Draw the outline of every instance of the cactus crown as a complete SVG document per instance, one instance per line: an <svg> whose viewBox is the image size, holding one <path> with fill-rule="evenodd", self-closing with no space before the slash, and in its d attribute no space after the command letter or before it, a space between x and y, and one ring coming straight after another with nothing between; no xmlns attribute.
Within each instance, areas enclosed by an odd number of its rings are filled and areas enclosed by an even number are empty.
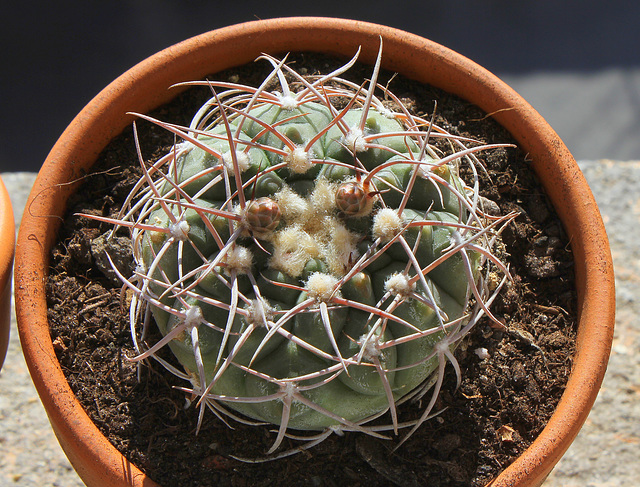
<svg viewBox="0 0 640 487"><path fill-rule="evenodd" d="M139 156L144 173L118 218L104 220L130 229L137 268L133 277L119 276L133 292L130 316L137 361L151 357L191 384L183 389L199 398L200 418L207 407L218 416L279 425L278 434L269 453L273 453L291 430L318 430L309 444L334 431L359 431L382 437L384 430L414 429L432 413L447 360L459 371L452 350L483 314L492 317L488 308L509 272L490 252L497 236L513 215L490 217L482 211L477 182L467 187L457 175L458 164L480 167L476 153L494 147L452 135L430 121L414 115L386 88L377 84L382 46L370 81L358 86L339 77L356 62L357 55L342 68L324 76L302 77L282 61L267 55L260 56L274 67L270 75L258 88L227 82L191 82L211 90L212 95L187 128L141 116L175 133L182 141L150 167ZM424 395L435 382L434 392L419 420L400 424L396 410L398 403ZM168 345L184 369L180 371L155 354ZM154 344L146 340L151 314L164 337ZM370 426L371 420L389 412L389 426ZM498 286L487 285L489 272L503 275ZM277 79L279 92L266 90Z"/></svg>

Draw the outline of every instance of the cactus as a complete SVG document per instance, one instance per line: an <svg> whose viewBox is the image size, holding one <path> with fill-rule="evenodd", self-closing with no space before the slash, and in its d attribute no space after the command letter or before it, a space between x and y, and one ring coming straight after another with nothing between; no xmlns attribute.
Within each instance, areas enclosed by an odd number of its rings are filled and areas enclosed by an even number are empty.
<svg viewBox="0 0 640 487"><path fill-rule="evenodd" d="M274 69L258 88L227 82L189 82L210 89L213 97L199 110L188 128L136 114L169 130L182 140L150 167L139 157L144 174L117 218L102 219L130 230L136 267L133 277L118 275L133 292L130 315L137 362L152 357L190 384L182 389L198 398L200 417L207 408L220 417L278 425L278 432L269 454L274 452L291 430L322 431L307 437L313 443L332 432L360 431L380 437L385 430L416 429L433 411L447 361L461 374L452 351L482 315L493 317L488 308L509 275L507 268L490 252L502 228L515 216L491 217L483 212L477 181L466 186L458 175L458 165L468 164L476 175L479 152L496 147L449 134L431 120L412 115L388 89L377 84L382 46L370 82L358 86L340 77L358 58L328 75L304 78L275 57L261 55ZM419 419L405 424L398 420L397 405L409 399L422 397L432 386L433 393ZM156 354L167 345L184 369L179 370ZM163 336L155 343L147 343L151 316ZM389 412L388 426L370 426L371 421ZM266 91L277 81L280 91Z"/></svg>

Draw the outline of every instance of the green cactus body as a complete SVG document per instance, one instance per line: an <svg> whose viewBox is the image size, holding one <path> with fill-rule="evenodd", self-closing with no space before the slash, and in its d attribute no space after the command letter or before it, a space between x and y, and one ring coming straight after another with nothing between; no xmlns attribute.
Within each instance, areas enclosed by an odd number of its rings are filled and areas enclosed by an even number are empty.
<svg viewBox="0 0 640 487"><path fill-rule="evenodd" d="M269 197L275 201L283 199L282 190L285 186L308 207L302 215L289 211L270 235L262 241L263 251L247 234L235 242L251 250L253 275L302 287L313 272L326 273L340 280L361 255L357 248L372 248L375 239L371 232L374 214L351 218L340 215L333 202L322 193L334 191L337 183L355 179L354 154L343 145L344 134L334 125L308 151L313 159L323 160L302 173L294 173L288 166L266 172L284 160L270 149L249 148L242 169L243 184L258 175L254 183L245 186L245 198ZM328 383L304 392L311 401L354 424L389 407L382 378L366 357L360 365L353 364ZM392 312L421 331L440 327L441 323L434 309L440 309L447 322L462 316L470 288L458 256L450 257L425 276L431 293L426 293L419 281L414 289L424 300L408 298ZM443 335L442 331L381 350L378 358L396 400L425 381L438 365L433 346ZM376 139L381 146L356 153L365 168L372 169L394 157L398 163L378 172L377 191L389 190L376 205L396 208L417 166L411 163L419 147L400 136ZM378 340L383 342L416 332L403 324L391 321L382 326L370 313L346 306L329 304L328 314L333 336L343 357L357 357L362 345L357 342L378 325ZM293 378L331 367L336 361L317 355L277 333L268 340L250 367L277 379ZM157 265L156 278L177 281L180 273L186 276L203 265L198 253L213 261L220 251L197 210L187 209L184 216L189 225L189 240L197 251L180 241L172 242ZM277 106L253 108L248 115L275 127L277 131L303 147L334 120L328 108L311 101L289 111ZM409 260L400 243L393 243L379 259L387 261L381 268L365 268L343 284L339 292L344 298L373 306L383 301L388 276L405 271ZM422 219L454 223L466 221L464 211L452 191L421 178L402 215L403 223ZM174 298L169 292L161 300L178 311L199 305L205 320L219 329L199 325L199 345L207 381L211 381L220 365L219 356L229 312L195 298ZM209 392L234 397L260 397L277 393L279 385L234 367L228 367ZM312 347L330 355L336 355L317 305L293 315L284 328ZM420 233L420 240L414 252L421 268L429 266L451 243L452 228L445 226L413 227L403 232L412 249ZM207 151L195 146L177 161L177 185L220 162ZM204 208L221 208L227 192L223 180L200 192L220 171L183 187L190 196L201 196L196 202ZM289 428L318 430L338 424L336 420L297 401L288 420ZM212 268L208 276L194 287L196 294L230 302L229 275L223 265ZM286 144L271 132L261 135L263 124L237 116L228 126L233 134L242 121L239 140L252 140L258 144L282 150ZM270 305L284 311L308 299L307 292L281 288L273 284L259 291ZM280 400L252 404L226 403L252 418L278 424L283 413ZM405 127L392 118L370 110L363 135L403 132ZM189 333L169 342L179 361L194 375L198 374ZM232 360L247 367L268 329L263 326L256 329ZM211 137L200 140L222 155L230 152L226 126L222 122L209 130ZM248 323L241 315L236 315L221 357L227 357ZM148 269L167 239L146 235L143 247L146 265ZM181 320L154 306L154 317L164 335ZM300 234L293 249L278 247L281 236L294 229ZM238 287L249 300L257 299L245 274L236 277ZM218 216L208 217L225 239L229 237L228 221ZM345 116L345 123L356 126L362 115L362 109L354 109ZM446 182L462 192L463 185L453 171L446 171ZM150 214L149 221L169 223L164 209L159 208ZM292 258L294 265L286 263L286 252L303 254ZM297 245L306 238L311 244L301 250ZM235 181L229 176L231 191L236 191ZM319 381L313 379L299 383L303 386ZM327 207L313 208L320 201ZM183 266L178 272L178 254ZM177 217L178 205L172 206Z"/></svg>
<svg viewBox="0 0 640 487"><path fill-rule="evenodd" d="M335 75L314 84L303 82L301 92L292 95L276 60L269 58L281 83L283 95L234 85L238 95L221 101L215 97L201 110L189 129L158 123L186 139L168 154L160 177L139 189L139 201L128 215L138 267L136 282L122 278L135 292L132 316L138 321L149 308L164 338L154 345L142 346L133 334L142 360L167 344L190 378L192 390L217 411L235 410L254 420L280 425L279 442L286 430L361 429L369 420L389 410L397 429L396 402L426 383L479 316L488 312L482 301L489 297L480 269L490 254L488 249L495 222L487 226L473 189L465 186L457 174L457 165L472 153L460 141L403 108L393 112L365 89L358 90ZM430 145L431 130L450 141L449 155ZM350 104L336 109L332 103L336 97ZM469 306L472 296L478 304Z"/></svg>

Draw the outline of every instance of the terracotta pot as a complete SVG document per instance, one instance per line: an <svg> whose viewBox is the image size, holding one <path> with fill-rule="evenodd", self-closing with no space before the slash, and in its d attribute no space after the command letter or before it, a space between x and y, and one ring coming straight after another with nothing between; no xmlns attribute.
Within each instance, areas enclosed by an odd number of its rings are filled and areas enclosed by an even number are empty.
<svg viewBox="0 0 640 487"><path fill-rule="evenodd" d="M221 29L190 39L150 57L118 78L85 107L63 134L44 163L29 200L31 210L23 219L18 242L16 264L16 301L18 322L24 351L33 379L60 443L83 480L89 485L156 485L131 464L113 447L88 418L67 383L55 355L49 333L44 285L49 255L66 201L76 186L67 183L75 180L92 165L105 145L133 121L125 112L146 112L166 102L177 93L166 88L176 82L201 78L207 74L253 61L261 52L277 54L289 51L312 51L351 56L362 45L361 61L373 63L378 47L378 35L384 38L384 67L416 80L434 85L470 101L489 113L510 132L532 161L532 165L565 226L574 256L579 308L578 347L571 376L557 409L547 426L531 446L493 482L493 486L533 486L541 483L572 442L589 413L604 375L612 340L614 317L614 283L612 263L607 239L599 212L587 184L570 153L549 125L516 93L493 75L469 60L435 43L399 30L357 21L320 18L287 18L252 22Z"/></svg>
<svg viewBox="0 0 640 487"><path fill-rule="evenodd" d="M15 228L13 210L9 195L1 178L0 179L0 369L2 368L8 347L11 321L11 281L15 244Z"/></svg>

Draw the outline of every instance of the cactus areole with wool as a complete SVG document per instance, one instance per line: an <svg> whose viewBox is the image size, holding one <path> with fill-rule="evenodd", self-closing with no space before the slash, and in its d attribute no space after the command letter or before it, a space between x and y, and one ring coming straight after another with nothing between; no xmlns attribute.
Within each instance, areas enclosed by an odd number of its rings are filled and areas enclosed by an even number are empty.
<svg viewBox="0 0 640 487"><path fill-rule="evenodd" d="M482 315L492 317L488 307L509 274L491 252L497 236L513 215L489 216L483 210L477 180L467 186L458 176L458 166L468 164L473 175L482 170L478 153L503 145L486 145L449 134L429 120L412 115L392 93L376 83L381 53L370 80L359 86L340 77L356 60L327 75L304 78L279 59L266 55L260 57L274 68L259 88L224 82L190 82L211 91L213 97L199 110L188 128L141 116L173 132L182 140L151 167L141 160L144 175L130 196L118 219L104 219L130 229L137 268L133 277L119 275L133 293L130 316L137 361L152 357L190 384L184 390L197 398L201 413L208 408L219 416L279 425L271 454L291 430L317 430L306 438L313 441L330 432L359 431L378 436L404 428L414 431L432 412L447 360L460 372L451 352ZM398 421L397 404L423 396L432 386L434 390L420 418L407 424ZM161 347L168 346L184 369L179 370L155 354ZM148 328L154 320L164 338L149 342ZM369 426L370 421L388 413L388 426Z"/></svg>

